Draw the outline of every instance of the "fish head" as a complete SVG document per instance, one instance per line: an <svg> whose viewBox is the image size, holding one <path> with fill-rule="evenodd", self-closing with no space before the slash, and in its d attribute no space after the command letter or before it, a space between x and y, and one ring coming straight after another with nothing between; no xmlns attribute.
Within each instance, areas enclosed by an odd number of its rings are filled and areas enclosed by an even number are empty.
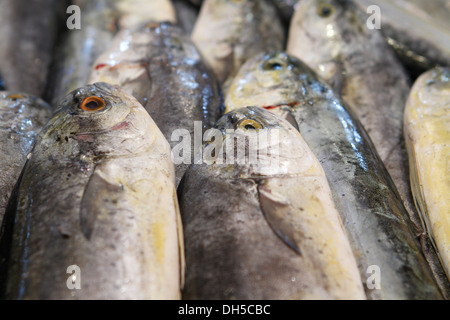
<svg viewBox="0 0 450 320"><path fill-rule="evenodd" d="M311 153L297 130L288 122L268 111L257 107L247 107L235 110L225 115L217 122L215 130L220 132L220 144L216 144L217 148L214 159L205 159L206 164L213 166L218 170L221 176L234 179L256 179L260 178L304 173L304 168L313 166L314 159L310 157Z"/></svg>
<svg viewBox="0 0 450 320"><path fill-rule="evenodd" d="M261 54L256 56L245 63L236 76L231 84L225 100L226 108L226 113L246 106L254 106L261 107L276 113L281 110L286 108L293 108L307 101L325 97L331 98L333 95L332 89L322 80L318 76L315 72L304 63L293 56L282 52L268 54Z"/></svg>
<svg viewBox="0 0 450 320"><path fill-rule="evenodd" d="M347 0L305 0L299 2L297 9L292 21L290 32L288 48L288 52L294 55L306 63L319 73L326 80L332 79L342 72L342 66L340 61L345 54L347 50L351 50L356 45L361 45L360 37L366 37L371 30L364 25L361 14L363 14L356 5Z"/></svg>
<svg viewBox="0 0 450 320"><path fill-rule="evenodd" d="M103 83L96 83L75 90L67 95L61 102L56 110L54 115L43 132L42 140L51 148L60 148L59 153L70 157L75 155L94 156L110 156L140 152L144 152L159 142L168 145L162 134L145 109L135 98L118 87ZM72 148L66 146L71 143Z"/></svg>
<svg viewBox="0 0 450 320"><path fill-rule="evenodd" d="M433 106L437 106L441 107L444 103L448 105L450 104L450 68L437 67L425 73L420 77L415 85L417 89L415 92L417 92L419 101L424 105Z"/></svg>

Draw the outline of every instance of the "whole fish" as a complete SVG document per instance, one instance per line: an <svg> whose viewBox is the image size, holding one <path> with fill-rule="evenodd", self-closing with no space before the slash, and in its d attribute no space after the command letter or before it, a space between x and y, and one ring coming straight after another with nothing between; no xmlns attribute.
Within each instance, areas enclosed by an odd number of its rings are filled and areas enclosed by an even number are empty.
<svg viewBox="0 0 450 320"><path fill-rule="evenodd" d="M288 47L288 52L303 61L332 85L335 90L354 111L367 131L396 186L419 236L423 232L418 214L415 210L409 183L408 164L407 154L403 134L403 112L410 88L408 76L379 30L370 30L366 25L366 14L350 1L324 0L303 0L299 4L291 25Z"/></svg>
<svg viewBox="0 0 450 320"><path fill-rule="evenodd" d="M180 219L175 190L175 176L168 143L143 107L131 96L118 88L102 83L78 89L66 96L52 118L37 139L4 219L1 242L3 296L12 299L179 299L182 274L183 251ZM75 277L79 278L79 290L70 290L70 285L77 285ZM78 268L78 273L72 274Z"/></svg>
<svg viewBox="0 0 450 320"><path fill-rule="evenodd" d="M49 119L51 115L50 106L40 99L31 95L21 94L16 94L9 92L0 92L0 192L0 225L2 220L8 201L27 159L27 156L31 150L34 139Z"/></svg>
<svg viewBox="0 0 450 320"><path fill-rule="evenodd" d="M447 0L435 0L431 1L415 0L355 0L365 11L370 6L376 5L380 10L381 24L381 30L388 39L390 44L394 47L404 61L410 66L420 69L429 68L437 64L446 66L450 66L450 2Z"/></svg>
<svg viewBox="0 0 450 320"><path fill-rule="evenodd" d="M273 4L266 0L245 0L241 1L227 0L207 0L203 2L197 22L192 33L192 38L206 61L212 68L226 92L226 80L232 78L242 64L253 55L271 50L283 50L285 43L285 33L280 19Z"/></svg>
<svg viewBox="0 0 450 320"><path fill-rule="evenodd" d="M43 96L46 86L49 69L52 58L58 30L65 26L64 16L66 7L66 1L56 0L0 0L0 73L3 78L6 89L12 92L24 92L37 96Z"/></svg>
<svg viewBox="0 0 450 320"><path fill-rule="evenodd" d="M366 299L355 261L332 199L327 181L322 168L297 131L290 124L266 111L259 108L246 108L229 113L219 120L214 143L217 147L214 155L219 155L222 146L226 153L223 162L220 156L206 157L204 162L190 167L178 191L185 233L186 255L186 285L183 298L188 299L236 299L240 300L307 299ZM245 139L254 140L254 147L247 151L239 147ZM248 159L237 158L232 161L233 153L249 153ZM204 151L207 156L210 144L206 142Z"/></svg>
<svg viewBox="0 0 450 320"><path fill-rule="evenodd" d="M406 106L404 127L406 140L410 159L411 177L412 188L417 208L436 247L448 276L450 277L450 166L450 68L436 68L425 73L417 80L413 87Z"/></svg>
<svg viewBox="0 0 450 320"><path fill-rule="evenodd" d="M370 285L364 286L369 299L395 300L402 299L440 299L441 294L433 279L432 274L426 260L422 254L407 213L392 181L366 132L357 117L340 99L326 82L322 80L307 66L299 60L284 53L266 55L259 55L250 60L243 66L231 85L226 100L227 111L238 109L245 105L250 105L264 108L283 117L297 127L309 147L321 163L329 182L335 204L341 216L356 258L361 276L365 283L371 274L369 271L375 266L381 271L381 283L379 288L375 289Z"/></svg>
<svg viewBox="0 0 450 320"><path fill-rule="evenodd" d="M62 42L58 47L57 58L52 68L52 74L50 87L47 99L56 107L61 99L70 92L88 83L90 71L96 60L111 44L116 33L121 29L130 29L148 21L176 21L174 9L169 0L154 0L150 1L136 0L102 0L96 1L80 0L75 3L79 6L81 13L81 29L66 30L65 36L61 38Z"/></svg>
<svg viewBox="0 0 450 320"><path fill-rule="evenodd" d="M182 27L186 34L190 35L191 34L197 20L199 12L198 8L193 5L185 0L172 0L175 10L178 24Z"/></svg>
<svg viewBox="0 0 450 320"><path fill-rule="evenodd" d="M117 35L111 47L99 57L95 64L90 77L90 83L102 81L120 86L139 100L144 106L170 143L173 149L180 144L178 138L172 139L177 130L186 130L194 143L194 121L201 122L200 129L212 127L219 117L222 100L219 86L212 71L206 66L194 44L180 27L169 23L152 23L135 31L126 30ZM177 184L181 179L188 165L194 160L177 163L176 170ZM198 152L194 150L188 160ZM197 149L201 148L200 142Z"/></svg>

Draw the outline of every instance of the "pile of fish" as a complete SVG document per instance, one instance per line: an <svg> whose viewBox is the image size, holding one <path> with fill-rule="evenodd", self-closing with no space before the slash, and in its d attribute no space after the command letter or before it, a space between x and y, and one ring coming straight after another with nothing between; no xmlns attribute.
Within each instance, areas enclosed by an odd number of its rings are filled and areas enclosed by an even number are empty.
<svg viewBox="0 0 450 320"><path fill-rule="evenodd" d="M0 0L0 299L124 299L359 300L450 299L450 2L446 0L190 0L32 0Z"/></svg>

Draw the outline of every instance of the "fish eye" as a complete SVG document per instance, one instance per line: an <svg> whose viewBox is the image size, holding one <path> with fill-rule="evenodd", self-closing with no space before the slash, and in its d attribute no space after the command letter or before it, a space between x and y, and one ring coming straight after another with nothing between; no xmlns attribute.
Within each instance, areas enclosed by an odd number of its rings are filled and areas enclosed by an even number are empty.
<svg viewBox="0 0 450 320"><path fill-rule="evenodd" d="M325 4L327 3L319 5L318 10L318 15L321 17L326 18L331 16L334 12L334 7L330 4Z"/></svg>
<svg viewBox="0 0 450 320"><path fill-rule="evenodd" d="M267 60L263 65L263 70L270 71L277 71L282 70L285 68L285 64L283 62L276 60Z"/></svg>
<svg viewBox="0 0 450 320"><path fill-rule="evenodd" d="M239 128L245 131L256 131L262 129L263 127L261 124L254 120L248 119L244 119L246 120L241 121L238 125Z"/></svg>
<svg viewBox="0 0 450 320"><path fill-rule="evenodd" d="M11 94L13 95L8 95L6 98L6 99L14 101L19 100L24 98L24 96L20 94Z"/></svg>
<svg viewBox="0 0 450 320"><path fill-rule="evenodd" d="M81 110L93 112L103 110L106 106L106 102L102 98L94 96L93 96L85 98L81 103L80 106Z"/></svg>

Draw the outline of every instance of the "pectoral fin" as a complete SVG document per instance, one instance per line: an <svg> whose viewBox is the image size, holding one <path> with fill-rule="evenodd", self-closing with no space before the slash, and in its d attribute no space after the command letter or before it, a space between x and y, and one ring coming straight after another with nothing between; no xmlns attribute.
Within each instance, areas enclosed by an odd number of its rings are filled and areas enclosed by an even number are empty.
<svg viewBox="0 0 450 320"><path fill-rule="evenodd" d="M110 211L115 209L112 206L112 202L117 200L117 194L122 190L120 186L112 184L105 180L97 170L92 174L86 187L82 198L80 212L80 221L81 229L86 239L90 240L97 220L100 215L107 216Z"/></svg>
<svg viewBox="0 0 450 320"><path fill-rule="evenodd" d="M294 218L292 212L293 208L289 200L282 195L264 186L259 185L258 189L260 205L265 218L272 229L287 245L300 255L302 255L295 236Z"/></svg>

